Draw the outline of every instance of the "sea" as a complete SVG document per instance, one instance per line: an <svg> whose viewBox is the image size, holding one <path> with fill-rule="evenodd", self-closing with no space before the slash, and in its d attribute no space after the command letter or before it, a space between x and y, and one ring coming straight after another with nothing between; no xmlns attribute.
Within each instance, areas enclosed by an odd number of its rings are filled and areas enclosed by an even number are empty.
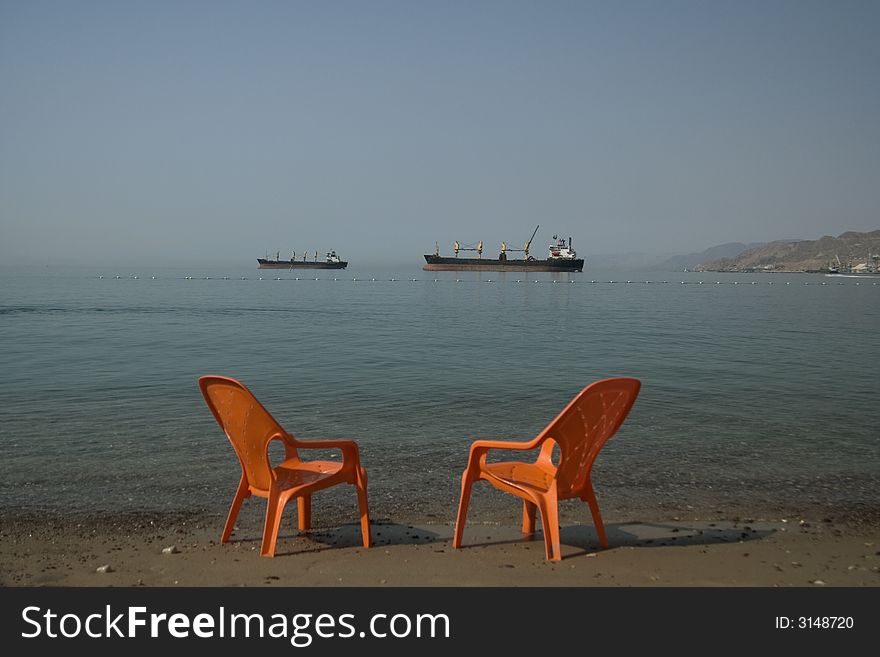
<svg viewBox="0 0 880 657"><path fill-rule="evenodd" d="M351 266L344 270L259 270L254 267L142 268L25 268L0 270L0 514L226 513L241 474L235 454L201 397L196 379L203 374L221 374L243 381L287 430L302 439L356 439L368 474L371 515L394 521L453 522L469 445L474 439L531 439L585 386L601 377L626 376L641 379L642 390L627 420L597 458L592 477L606 521L699 514L813 515L836 518L880 509L880 278L836 278L815 274L592 271L579 273L424 272L416 264L391 271ZM513 497L488 490L473 498L471 516L488 521L518 521L521 506ZM343 487L315 495L315 511L356 521L354 490ZM562 513L590 516L582 503L569 502Z"/></svg>

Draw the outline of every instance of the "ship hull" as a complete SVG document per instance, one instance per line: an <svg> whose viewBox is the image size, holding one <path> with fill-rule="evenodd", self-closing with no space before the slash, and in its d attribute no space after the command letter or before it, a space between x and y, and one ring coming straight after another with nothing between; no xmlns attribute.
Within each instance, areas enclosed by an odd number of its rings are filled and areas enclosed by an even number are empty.
<svg viewBox="0 0 880 657"><path fill-rule="evenodd" d="M306 261L300 261L286 260L288 261L260 259L258 257L258 269L283 269L287 270L294 269L345 269L347 265L347 261L334 262Z"/></svg>
<svg viewBox="0 0 880 657"><path fill-rule="evenodd" d="M427 254L424 255L426 262L422 269L426 271L488 271L501 272L505 271L522 272L581 272L583 269L584 259L554 259L538 260L508 259L504 260L494 259L445 257Z"/></svg>

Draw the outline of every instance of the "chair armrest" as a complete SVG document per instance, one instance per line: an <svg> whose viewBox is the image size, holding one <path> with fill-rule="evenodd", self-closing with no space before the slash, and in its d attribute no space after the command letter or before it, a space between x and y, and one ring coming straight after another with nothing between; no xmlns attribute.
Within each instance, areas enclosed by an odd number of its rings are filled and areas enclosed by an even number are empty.
<svg viewBox="0 0 880 657"><path fill-rule="evenodd" d="M538 437L530 441L512 441L480 440L474 441L471 445L469 455L469 465L475 459L479 459L480 463L484 463L487 452L491 449L522 450L531 450L537 448L542 441Z"/></svg>
<svg viewBox="0 0 880 657"><path fill-rule="evenodd" d="M353 458L357 463L359 460L359 450L356 441L352 440L300 440L294 439L295 446L299 449L338 449L342 451L344 460L348 458Z"/></svg>

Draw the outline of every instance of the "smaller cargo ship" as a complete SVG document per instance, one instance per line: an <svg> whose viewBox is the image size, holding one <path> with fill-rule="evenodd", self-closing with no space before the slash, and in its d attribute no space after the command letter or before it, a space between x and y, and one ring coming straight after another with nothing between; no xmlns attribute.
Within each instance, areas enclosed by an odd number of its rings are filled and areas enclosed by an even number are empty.
<svg viewBox="0 0 880 657"><path fill-rule="evenodd" d="M318 260L318 252L314 251L314 260L308 260L308 252L305 252L300 260L297 260L295 252L291 254L290 260L280 260L280 252L277 252L275 259L269 259L269 257L257 259L259 269L345 269L348 263L340 259L334 250L327 252L324 260Z"/></svg>
<svg viewBox="0 0 880 657"><path fill-rule="evenodd" d="M507 247L506 242L502 242L498 258L482 258L483 242L481 241L474 247L461 247L458 241L454 242L454 257L439 256L439 244L435 249L435 254L424 254L426 262L422 270L431 271L519 271L542 272L582 272L585 260L577 257L576 251L572 248L570 236L567 241L554 235L555 243L549 246L549 253L547 259L537 259L529 254L530 244L540 226L538 226L522 249L511 249ZM459 251L477 251L478 258L458 257ZM524 258L508 258L507 253L514 252L523 252Z"/></svg>
<svg viewBox="0 0 880 657"><path fill-rule="evenodd" d="M864 276L871 277L880 277L880 255L871 255L869 254L865 261L854 265L850 264L845 266L836 255L837 265L831 264L825 272L825 276L858 277Z"/></svg>
<svg viewBox="0 0 880 657"><path fill-rule="evenodd" d="M880 269L862 268L842 268L832 267L825 272L825 276L834 277L861 277L880 278Z"/></svg>

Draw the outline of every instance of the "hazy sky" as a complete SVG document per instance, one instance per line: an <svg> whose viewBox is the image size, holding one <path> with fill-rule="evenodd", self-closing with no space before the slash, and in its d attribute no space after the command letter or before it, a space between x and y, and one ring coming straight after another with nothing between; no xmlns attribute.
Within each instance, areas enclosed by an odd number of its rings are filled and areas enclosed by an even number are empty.
<svg viewBox="0 0 880 657"><path fill-rule="evenodd" d="M729 241L763 241L880 229L880 1L804 1L449 1L88 1L0 0L0 260L4 264L57 260L68 263L223 261L247 264L268 251L336 250L350 261L416 263L439 242L445 254L455 239L496 251L501 240L519 246L540 223L534 254L544 255L553 232L571 236L580 255L634 252L686 253Z"/></svg>

